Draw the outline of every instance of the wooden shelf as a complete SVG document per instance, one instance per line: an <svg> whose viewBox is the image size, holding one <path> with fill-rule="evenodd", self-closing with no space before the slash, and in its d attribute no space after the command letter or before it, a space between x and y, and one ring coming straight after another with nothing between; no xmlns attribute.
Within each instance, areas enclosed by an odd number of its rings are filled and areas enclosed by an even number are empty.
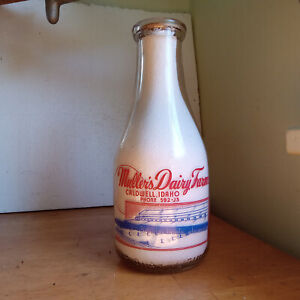
<svg viewBox="0 0 300 300"><path fill-rule="evenodd" d="M0 299L192 299L300 299L300 261L272 247L213 216L211 220L210 242L209 251L200 264L194 269L181 273L162 275L145 274L129 269L120 262L114 250L113 237L113 208L93 208L72 210L9 214L0 215Z"/></svg>

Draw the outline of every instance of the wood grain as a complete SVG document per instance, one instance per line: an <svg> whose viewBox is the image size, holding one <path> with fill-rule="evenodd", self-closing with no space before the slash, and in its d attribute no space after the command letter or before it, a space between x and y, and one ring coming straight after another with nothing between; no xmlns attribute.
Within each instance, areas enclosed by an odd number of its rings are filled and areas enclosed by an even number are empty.
<svg viewBox="0 0 300 300"><path fill-rule="evenodd" d="M113 242L113 208L86 209L10 214L0 214L0 299L141 299L268 299L300 299L300 261L229 225L216 217L211 218L210 244L208 253L200 264L194 269L181 273L162 275L145 274L129 269L121 263L115 253Z"/></svg>

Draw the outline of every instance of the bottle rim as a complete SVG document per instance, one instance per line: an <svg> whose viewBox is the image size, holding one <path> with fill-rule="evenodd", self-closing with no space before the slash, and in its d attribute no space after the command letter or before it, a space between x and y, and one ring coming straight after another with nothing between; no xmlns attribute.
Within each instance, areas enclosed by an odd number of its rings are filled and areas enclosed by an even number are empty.
<svg viewBox="0 0 300 300"><path fill-rule="evenodd" d="M149 19L145 19L138 22L133 26L132 33L135 41L138 41L144 37L151 34L156 33L167 32L173 36L175 36L180 40L182 41L184 39L186 31L186 25L182 22L180 20L172 18L147 18Z"/></svg>

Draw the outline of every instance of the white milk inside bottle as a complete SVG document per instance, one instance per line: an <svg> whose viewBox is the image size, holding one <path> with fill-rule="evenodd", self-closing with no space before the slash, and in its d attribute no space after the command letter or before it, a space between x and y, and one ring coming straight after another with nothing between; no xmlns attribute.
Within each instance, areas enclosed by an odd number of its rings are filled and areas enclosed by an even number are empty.
<svg viewBox="0 0 300 300"><path fill-rule="evenodd" d="M133 27L134 38L138 44L137 90L134 108L115 160L114 191L115 228L116 249L118 253L124 260L145 270L160 271L168 271L185 269L196 264L204 253L207 246L208 230L209 198L209 186L208 167L206 153L200 134L192 118L183 98L178 74L181 61L180 48L186 29L184 24L174 19L160 19L145 19Z"/></svg>

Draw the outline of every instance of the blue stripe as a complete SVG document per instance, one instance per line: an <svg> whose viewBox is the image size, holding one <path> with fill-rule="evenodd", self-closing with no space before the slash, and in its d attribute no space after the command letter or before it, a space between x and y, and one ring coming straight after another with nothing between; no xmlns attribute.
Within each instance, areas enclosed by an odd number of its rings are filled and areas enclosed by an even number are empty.
<svg viewBox="0 0 300 300"><path fill-rule="evenodd" d="M185 226L157 226L145 224L136 224L126 220L123 221L118 219L115 219L116 224L121 228L124 229L135 230L140 231L151 232L157 234L165 233L166 234L172 233L179 234L186 234L186 235L207 230L208 226L208 222L203 223L195 225Z"/></svg>

